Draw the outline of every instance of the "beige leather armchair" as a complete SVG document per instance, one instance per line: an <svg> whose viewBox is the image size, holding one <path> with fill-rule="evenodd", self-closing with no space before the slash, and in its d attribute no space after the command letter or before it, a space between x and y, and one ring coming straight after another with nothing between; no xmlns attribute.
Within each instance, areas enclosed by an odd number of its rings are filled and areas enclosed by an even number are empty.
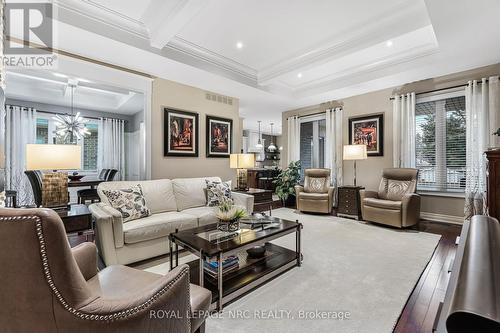
<svg viewBox="0 0 500 333"><path fill-rule="evenodd" d="M382 180L381 180L378 191L372 191L364 190L360 191L361 207L363 220L389 225L401 228L411 226L417 224L420 218L420 197L416 192L418 176L418 170L410 168L389 168L383 170Z"/></svg>
<svg viewBox="0 0 500 333"><path fill-rule="evenodd" d="M307 212L326 213L330 213L333 205L333 199L334 187L330 186L330 169L305 169L305 175L304 186L295 185L297 208L300 211Z"/></svg>
<svg viewBox="0 0 500 333"><path fill-rule="evenodd" d="M98 272L96 246L92 243L84 243L74 248L70 249L62 221L54 211L47 209L0 209L0 260L2 264L2 274L0 274L0 326L2 331L7 332L180 332L189 333L204 327L204 320L192 315L195 311L207 311L211 302L211 293L207 290L189 283L189 269L187 265L180 266L163 276L119 265L110 266ZM178 313L178 317L166 316L170 313Z"/></svg>

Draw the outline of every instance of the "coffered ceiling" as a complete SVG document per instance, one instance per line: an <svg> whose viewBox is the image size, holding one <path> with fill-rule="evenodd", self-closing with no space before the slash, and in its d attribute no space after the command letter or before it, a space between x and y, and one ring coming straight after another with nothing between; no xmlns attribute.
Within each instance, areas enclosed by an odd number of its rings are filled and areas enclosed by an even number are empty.
<svg viewBox="0 0 500 333"><path fill-rule="evenodd" d="M240 98L240 113L245 119L245 128L255 128L258 120L280 124L283 111L454 72L500 61L500 44L495 42L500 34L500 24L496 13L500 12L500 2L493 0L313 0L77 0L57 0L58 47L62 49L226 95Z"/></svg>

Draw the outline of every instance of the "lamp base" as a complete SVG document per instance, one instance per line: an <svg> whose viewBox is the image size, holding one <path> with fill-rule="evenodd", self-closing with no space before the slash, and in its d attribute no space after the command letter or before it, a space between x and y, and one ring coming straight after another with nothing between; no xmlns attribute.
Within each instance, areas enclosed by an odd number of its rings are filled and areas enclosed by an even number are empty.
<svg viewBox="0 0 500 333"><path fill-rule="evenodd" d="M248 189L247 174L247 169L237 169L237 189L241 191L247 191Z"/></svg>

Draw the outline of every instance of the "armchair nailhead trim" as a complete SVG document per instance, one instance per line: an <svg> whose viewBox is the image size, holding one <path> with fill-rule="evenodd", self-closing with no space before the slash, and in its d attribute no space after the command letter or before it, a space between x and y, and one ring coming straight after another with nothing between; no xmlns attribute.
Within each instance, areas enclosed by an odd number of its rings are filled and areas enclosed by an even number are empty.
<svg viewBox="0 0 500 333"><path fill-rule="evenodd" d="M39 216L0 216L0 221L34 221L39 244L40 253L42 261L42 265L45 278L50 288L63 308L77 317L81 319L95 321L110 321L124 319L130 316L147 309L158 299L165 293L180 279L190 272L189 271L188 267L184 267L176 277L161 289L144 302L130 309L104 315L98 315L86 313L78 310L68 305L68 304L55 285L53 281L49 266L42 226L42 222ZM187 320L189 331L191 330L191 323L188 317ZM188 298L190 292L188 283ZM189 312L191 312L190 303L189 305Z"/></svg>

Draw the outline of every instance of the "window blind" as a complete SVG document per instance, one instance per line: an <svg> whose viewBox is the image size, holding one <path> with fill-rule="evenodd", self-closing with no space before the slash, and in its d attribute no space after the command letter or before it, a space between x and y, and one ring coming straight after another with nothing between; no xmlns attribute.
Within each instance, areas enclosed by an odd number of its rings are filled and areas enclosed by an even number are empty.
<svg viewBox="0 0 500 333"><path fill-rule="evenodd" d="M465 96L459 96L417 103L415 111L416 133L416 166L419 170L418 189L423 190L445 192L463 192L465 187L466 140Z"/></svg>

